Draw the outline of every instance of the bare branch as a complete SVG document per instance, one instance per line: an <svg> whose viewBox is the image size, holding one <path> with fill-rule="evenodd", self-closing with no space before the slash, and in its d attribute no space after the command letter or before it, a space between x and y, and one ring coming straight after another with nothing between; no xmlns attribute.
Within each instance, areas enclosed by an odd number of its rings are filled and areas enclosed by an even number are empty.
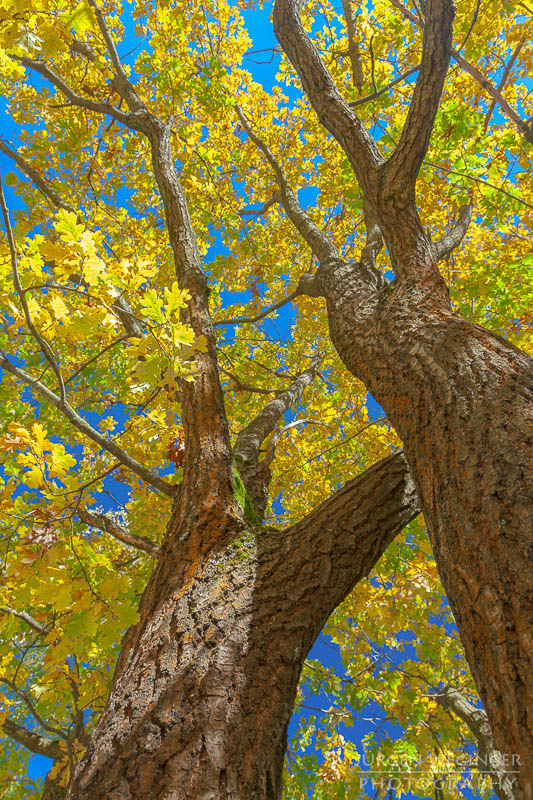
<svg viewBox="0 0 533 800"><path fill-rule="evenodd" d="M264 459L259 461L260 448L262 443L274 430L281 416L298 401L315 376L323 356L315 356L309 367L296 378L291 385L266 404L256 417L238 434L233 451L234 458L245 487L261 519L266 508L268 484L271 478L270 465L274 456L276 442L281 432L274 435Z"/></svg>
<svg viewBox="0 0 533 800"><path fill-rule="evenodd" d="M65 405L66 399L64 382L59 367L56 362L53 352L49 344L41 335L34 326L24 292L21 285L18 272L18 265L15 242L3 191L3 185L0 178L0 203L10 251L14 286L22 306L26 324L32 335L52 369L57 378L59 389L61 406Z"/></svg>
<svg viewBox="0 0 533 800"><path fill-rule="evenodd" d="M384 191L389 193L391 185L399 193L411 192L428 147L431 133L439 104L451 54L455 7L452 0L429 0L426 4L426 15L423 38L423 48L420 69L404 126L397 147L386 163L384 171L386 178Z"/></svg>
<svg viewBox="0 0 533 800"><path fill-rule="evenodd" d="M458 49L460 51L464 48L469 39L471 35L478 18L481 2L481 0L477 0L473 15L468 29L466 34L461 43Z"/></svg>
<svg viewBox="0 0 533 800"><path fill-rule="evenodd" d="M324 621L331 611L353 588L356 583L368 574L393 538L420 512L420 503L403 454L399 452L375 464L345 485L283 534L295 555L290 564L292 583L288 582L288 603L295 595L302 603L303 591L297 592L308 574L316 575L316 584L312 593L314 607L324 600ZM315 618L310 614L313 628L308 632L312 642L324 625L323 618ZM279 602L280 613L283 613L284 598L280 595ZM326 572L320 577L321 569Z"/></svg>
<svg viewBox="0 0 533 800"><path fill-rule="evenodd" d="M314 378L322 360L322 356L315 356L307 369L301 373L287 389L279 393L277 397L268 402L255 418L251 420L245 428L238 434L234 449L234 458L240 464L252 463L258 459L260 446L265 439L274 429L281 416L299 400L304 391Z"/></svg>
<svg viewBox="0 0 533 800"><path fill-rule="evenodd" d="M262 394L267 395L276 394L284 390L274 389L270 389L254 386L240 380L238 376L220 366L220 371L229 377L230 377L234 384L233 392L245 392Z"/></svg>
<svg viewBox="0 0 533 800"><path fill-rule="evenodd" d="M23 611L18 611L8 606L0 607L0 611L10 614L24 621L34 630L40 634L48 633L49 626L43 625L36 620L29 614Z"/></svg>
<svg viewBox="0 0 533 800"><path fill-rule="evenodd" d="M449 256L452 251L457 248L463 239L467 232L472 218L472 202L462 206L459 211L457 220L453 228L439 240L433 243L433 245L437 261L441 260Z"/></svg>
<svg viewBox="0 0 533 800"><path fill-rule="evenodd" d="M109 439L97 431L66 402L62 402L60 398L43 384L20 368L13 365L3 356L0 360L0 367L8 372L30 387L39 395L60 411L71 424L87 437L109 452L123 464L144 481L169 497L175 497L176 487L169 484L157 475L151 472L120 448L114 441Z"/></svg>
<svg viewBox="0 0 533 800"><path fill-rule="evenodd" d="M290 302L303 293L297 289L285 298L269 306L258 314L252 317L241 317L230 319L217 320L213 322L213 326L230 325L248 323L253 323L263 319L279 308Z"/></svg>
<svg viewBox="0 0 533 800"><path fill-rule="evenodd" d="M313 221L309 215L301 208L296 196L291 189L279 162L261 137L253 131L250 124L241 108L237 105L236 109L241 124L256 147L262 152L275 174L279 189L276 198L283 206L289 218L302 237L308 244L313 254L322 265L339 259L339 254L330 240Z"/></svg>
<svg viewBox="0 0 533 800"><path fill-rule="evenodd" d="M76 509L76 513L83 522L108 534L125 544L153 555L157 555L159 551L158 545L147 537L142 537L131 534L124 528L109 518L106 514L90 512L84 508L80 507Z"/></svg>
<svg viewBox="0 0 533 800"><path fill-rule="evenodd" d="M3 722L2 727L5 733L11 738L28 749L32 752L55 760L61 758L63 754L57 740L51 740L44 737L33 731L27 729L16 722L8 718Z"/></svg>

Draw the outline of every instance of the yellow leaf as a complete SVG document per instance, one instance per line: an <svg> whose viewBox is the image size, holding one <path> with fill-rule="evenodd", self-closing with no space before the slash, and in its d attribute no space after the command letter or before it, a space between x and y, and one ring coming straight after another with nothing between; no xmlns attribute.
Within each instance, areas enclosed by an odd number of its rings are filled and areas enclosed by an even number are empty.
<svg viewBox="0 0 533 800"><path fill-rule="evenodd" d="M68 309L66 305L59 295L51 298L51 303L55 318L59 320L66 318L69 314Z"/></svg>

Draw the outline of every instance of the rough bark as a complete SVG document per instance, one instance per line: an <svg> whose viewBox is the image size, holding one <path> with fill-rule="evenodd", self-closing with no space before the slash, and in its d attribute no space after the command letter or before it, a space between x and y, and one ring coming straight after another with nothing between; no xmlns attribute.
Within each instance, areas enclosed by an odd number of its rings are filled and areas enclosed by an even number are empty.
<svg viewBox="0 0 533 800"><path fill-rule="evenodd" d="M284 531L250 527L233 534L203 557L188 551L181 560L189 566L180 570L160 569L151 596L158 602L156 609L144 604L133 647L129 647L116 674L113 691L68 793L69 800L246 800L279 800L287 727L304 658L332 610L372 567L394 535L418 512L418 502L401 453L384 460L349 483L299 523ZM185 523L179 511L166 537L174 540Z"/></svg>
<svg viewBox="0 0 533 800"><path fill-rule="evenodd" d="M109 701L68 791L69 800L109 798L113 800L278 800L286 732L303 658L332 610L371 568L390 540L419 509L402 455L391 456L348 485L301 522L283 533L250 526L236 499L232 455L209 312L207 283L171 149L171 125L152 116L129 82L98 7L90 0L110 56L114 86L129 110L123 111L75 93L46 63L19 56L19 61L51 83L72 105L105 115L147 136L180 286L192 296L184 317L207 346L196 354L197 379L182 387L181 407L186 439L184 478L155 570L142 600L139 624L126 635ZM414 203L414 182L427 147L451 52L453 11L451 0L427 0L423 55L411 106L397 148L387 162L353 110L344 102L299 21L300 1L276 0L275 28L322 123L344 148L365 195L365 216L372 220L361 264L344 264L327 238L302 212L272 154L257 140L278 178L280 201L321 264L317 277L305 281L310 292L326 296L332 339L348 369L368 386L399 432L423 503L440 574L457 619L463 642L500 751L521 756L521 793L531 797L533 750L532 643L532 592L531 477L531 362L510 344L454 315L436 264L439 250L424 232ZM390 287L373 265L383 236L397 279Z"/></svg>
<svg viewBox="0 0 533 800"><path fill-rule="evenodd" d="M531 359L495 334L459 318L451 308L447 288L437 268L438 249L423 230L416 208L414 182L426 150L451 53L454 5L448 0L431 0L427 4L421 67L399 145L386 162L356 116L343 100L302 25L298 0L275 0L274 24L279 41L300 75L305 90L321 122L332 133L349 158L368 207L385 240L396 277L390 286L374 267L368 241L360 264L321 260L314 286L326 297L331 337L346 367L364 383L385 410L401 438L422 502L441 579L452 607L475 681L491 722L498 749L521 762L517 796L531 798L533 789L533 516L532 504L533 374ZM458 226L467 222L466 210Z"/></svg>
<svg viewBox="0 0 533 800"><path fill-rule="evenodd" d="M318 355L313 360L309 368L301 373L286 390L281 392L263 408L259 414L238 434L233 452L234 458L245 487L252 501L259 519L263 519L268 499L268 488L271 478L270 466L274 457L276 443L279 432L274 434L263 459L259 460L260 448L265 439L273 432L281 416L296 403L306 388L313 380L321 360Z"/></svg>
<svg viewBox="0 0 533 800"><path fill-rule="evenodd" d="M357 264L340 264L318 274L327 303L331 337L346 367L364 383L385 410L401 438L421 498L439 574L453 610L478 691L487 710L499 749L509 757L517 756L521 763L521 791L529 798L533 779L533 523L532 507L533 378L532 359L493 333L456 316L442 293L435 291L435 282L414 279L364 293L360 289L362 268ZM425 239L417 252L431 257Z"/></svg>

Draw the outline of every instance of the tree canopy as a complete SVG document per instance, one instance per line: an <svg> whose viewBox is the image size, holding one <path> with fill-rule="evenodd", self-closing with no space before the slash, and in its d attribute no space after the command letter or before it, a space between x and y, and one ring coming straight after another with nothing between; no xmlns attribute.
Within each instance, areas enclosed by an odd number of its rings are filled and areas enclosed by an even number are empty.
<svg viewBox="0 0 533 800"><path fill-rule="evenodd" d="M275 44L264 50L249 34L261 3L181 0L130 3L57 0L3 0L0 6L1 87L6 101L2 138L5 236L0 244L2 460L2 562L0 670L1 717L6 744L0 757L0 798L38 798L43 787L25 772L32 752L53 758L53 780L66 786L108 695L124 632L137 621L139 599L150 576L183 473L182 387L198 380L198 364L211 345L186 319L192 295L177 282L163 201L156 184L151 147L136 118L138 98L163 125L179 172L209 289L209 301L230 435L246 455L243 433L268 404L275 421L257 447L272 474L265 523L277 529L299 520L349 479L401 447L401 441L362 384L346 371L329 338L324 299L304 291L317 262L312 231L321 230L344 260L355 260L369 242L361 192L346 155L324 130L286 57ZM459 754L491 750L490 734L468 714L478 701L420 516L394 541L374 571L330 618L326 633L340 649L343 667L307 661L298 698L302 710L287 757L286 798L341 798L360 785L365 766L349 730L355 721L368 755L392 758L439 759L449 766ZM530 174L533 136L531 9L523 2L464 0L457 9L452 59L429 147L416 182L418 210L442 260L441 267L456 312L532 353L530 334L533 194ZM420 63L424 6L392 0L343 4L309 0L302 18L339 89L388 157L401 135ZM271 60L278 70L271 87L260 84L254 63ZM394 279L387 249L376 248L377 267ZM253 522L254 506L241 485L241 502ZM494 791L489 780L478 789L483 797ZM450 797L462 797L461 785L450 789ZM422 798L428 788L411 787Z"/></svg>

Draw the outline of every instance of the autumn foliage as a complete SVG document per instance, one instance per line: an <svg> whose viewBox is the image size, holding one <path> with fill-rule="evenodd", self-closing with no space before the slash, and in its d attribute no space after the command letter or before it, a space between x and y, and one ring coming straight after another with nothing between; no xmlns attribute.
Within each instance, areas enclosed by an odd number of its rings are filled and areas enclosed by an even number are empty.
<svg viewBox="0 0 533 800"><path fill-rule="evenodd" d="M329 338L325 299L298 290L317 262L280 201L278 169L312 222L321 227L347 262L356 261L367 241L362 195L346 155L319 123L286 56L272 38L271 85L261 83L253 63L261 46L251 35L252 24L268 25L269 4L215 0L200 4L186 0L101 4L108 31L138 96L166 123L208 285L214 342L196 330L191 315L197 297L175 277L181 253L169 247L168 221L152 167L150 142L130 120L111 50L92 0L4 0L0 4L0 81L6 105L0 149L3 169L5 235L0 246L0 346L2 578L0 593L0 720L7 740L0 756L0 799L39 798L43 782L27 776L31 753L51 757L53 784L66 788L108 697L124 632L138 620L139 601L155 565L187 459L182 394L205 377L199 365L216 348L229 433L232 443L269 402L283 395L316 359L312 379L282 412L261 444L260 458L269 469L266 526L282 528L301 518L354 476L401 447L401 441L364 386L347 372ZM453 685L473 705L478 699L420 516L396 539L371 573L331 616L325 633L341 654L332 667L312 658L304 666L286 767L286 800L345 797L360 789L364 753L385 759L440 757L440 764L480 751L480 741L464 719L435 697L444 685ZM436 242L457 224L462 209L471 204L474 217L460 244L440 264L456 313L530 352L533 195L531 180L531 10L520 2L459 3L454 30L456 56L449 71L429 147L417 180L417 203L425 228ZM393 0L352 4L354 17L348 25L347 4L310 1L303 10L303 19L340 90L388 156L400 137L420 59L422 15ZM377 252L377 269L393 279L387 249ZM489 779L476 791L485 798L493 791ZM446 796L463 797L460 784ZM196 409L201 440L202 407Z"/></svg>

